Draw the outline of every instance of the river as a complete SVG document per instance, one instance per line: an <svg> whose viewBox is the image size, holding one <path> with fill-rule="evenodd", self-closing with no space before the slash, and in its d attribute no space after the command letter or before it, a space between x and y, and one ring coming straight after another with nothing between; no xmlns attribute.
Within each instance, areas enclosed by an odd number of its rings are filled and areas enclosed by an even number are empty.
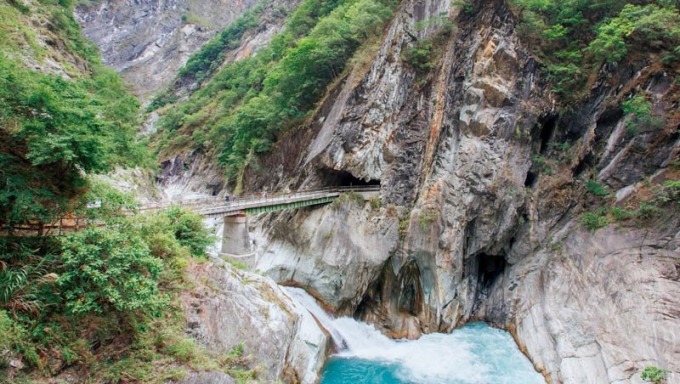
<svg viewBox="0 0 680 384"><path fill-rule="evenodd" d="M481 322L469 324L448 334L437 333L424 335L419 340L393 340L384 336L372 326L347 317L334 319L318 306L315 300L300 288L285 288L289 293L311 313L327 330L340 350L329 359L322 374L321 384L512 384L545 384L543 377L535 371L531 363L519 350L509 333L489 326Z"/></svg>

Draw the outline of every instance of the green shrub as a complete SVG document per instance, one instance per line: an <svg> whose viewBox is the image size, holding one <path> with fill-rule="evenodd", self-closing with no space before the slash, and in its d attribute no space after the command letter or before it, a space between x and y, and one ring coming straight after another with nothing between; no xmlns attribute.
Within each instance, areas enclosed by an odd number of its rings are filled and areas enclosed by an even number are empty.
<svg viewBox="0 0 680 384"><path fill-rule="evenodd" d="M648 382L657 383L663 383L666 379L667 375L670 371L669 370L661 369L657 367L651 366L647 366L641 373L641 377L644 381Z"/></svg>
<svg viewBox="0 0 680 384"><path fill-rule="evenodd" d="M662 210L659 206L657 202L653 201L642 201L636 211L636 215L641 218L647 220L652 219L658 217L662 214Z"/></svg>
<svg viewBox="0 0 680 384"><path fill-rule="evenodd" d="M593 195L601 197L608 196L610 193L606 187L599 183L593 180L588 180L586 184L586 190Z"/></svg>
<svg viewBox="0 0 680 384"><path fill-rule="evenodd" d="M651 103L641 96L635 96L623 102L621 106L625 114L633 116L626 120L626 124L629 134L636 135L640 131L640 126L644 127L650 124L652 120L651 107Z"/></svg>
<svg viewBox="0 0 680 384"><path fill-rule="evenodd" d="M428 209L420 213L418 217L418 221L419 225L422 230L426 230L441 216L437 211L432 209Z"/></svg>
<svg viewBox="0 0 680 384"><path fill-rule="evenodd" d="M91 313L104 313L112 311L125 312L132 312L143 309L154 312L167 305L167 299L159 294L157 279L163 268L163 262L152 255L142 238L132 230L128 231L123 228L106 228L88 227L82 232L68 235L61 240L63 269L57 281L63 295L67 312L76 315Z"/></svg>
<svg viewBox="0 0 680 384"><path fill-rule="evenodd" d="M603 213L599 210L595 212L587 212L582 216L581 223L585 228L591 232L595 232L596 230L604 227L609 224L607 217L603 215Z"/></svg>
<svg viewBox="0 0 680 384"><path fill-rule="evenodd" d="M188 247L192 255L197 257L204 256L208 246L214 243L214 239L210 232L203 226L203 216L177 207L173 207L163 212L170 221L170 229L174 234L174 236L181 245Z"/></svg>
<svg viewBox="0 0 680 384"><path fill-rule="evenodd" d="M175 357L180 361L186 363L191 361L196 358L197 348L195 341L192 339L185 338L181 338L166 347L166 351L171 355Z"/></svg>
<svg viewBox="0 0 680 384"><path fill-rule="evenodd" d="M612 207L610 210L611 215L613 216L614 220L619 221L624 221L635 217L637 212L633 212L622 208L616 207Z"/></svg>
<svg viewBox="0 0 680 384"><path fill-rule="evenodd" d="M405 62L416 70L421 72L429 70L434 66L435 47L430 39L425 38L417 41L414 46L407 49L402 53L402 58Z"/></svg>

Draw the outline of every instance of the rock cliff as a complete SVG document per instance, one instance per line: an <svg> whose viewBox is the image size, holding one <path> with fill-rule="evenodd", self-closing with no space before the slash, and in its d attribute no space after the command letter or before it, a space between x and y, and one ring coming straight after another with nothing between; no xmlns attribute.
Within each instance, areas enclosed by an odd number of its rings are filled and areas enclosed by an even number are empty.
<svg viewBox="0 0 680 384"><path fill-rule="evenodd" d="M234 347L242 346L261 382L276 382L279 378L289 382L309 384L314 383L330 348L329 338L305 309L299 306L271 280L258 275L237 270L216 259L214 263L195 267L189 272L196 287L184 296L183 304L188 314L188 333L211 352L217 355L229 353ZM220 382L229 378L211 377L204 375L186 377L185 383L203 383Z"/></svg>
<svg viewBox="0 0 680 384"><path fill-rule="evenodd" d="M639 207L667 180L678 180L678 76L644 57L632 64L606 65L590 80L584 98L564 109L551 91L545 72L517 31L517 19L504 0L466 2L472 7L462 10L445 0L402 1L378 48L369 62L346 71L323 99L306 128L282 134L273 151L259 161L259 169L246 169L245 188L251 190L366 183L381 184L381 201L361 202L347 199L326 207L264 215L253 221L257 250L256 268L279 283L304 287L335 312L353 315L376 324L393 337L417 337L423 332L447 332L468 321L480 319L510 330L529 357L550 383L641 383L639 371L649 364L671 369L670 383L680 375L680 235L677 202L665 203L666 217L631 219L588 230L582 222L586 213L602 219L601 207ZM207 177L185 169L205 169L209 156L195 152L166 163L166 173L175 184L205 189L207 185L225 186L216 170ZM645 95L664 123L631 135L621 102L634 95ZM435 47L427 72L405 59L408 50L426 40ZM611 192L603 197L589 192L588 182L603 186Z"/></svg>
<svg viewBox="0 0 680 384"><path fill-rule="evenodd" d="M104 0L81 6L76 9L76 17L83 28L84 33L99 46L105 63L119 71L132 87L134 92L145 99L171 83L181 66L185 64L188 58L213 36L245 12L258 4L258 0L208 0L194 1L182 0L140 1Z"/></svg>
<svg viewBox="0 0 680 384"><path fill-rule="evenodd" d="M257 267L279 282L306 287L333 309L382 325L387 333L397 337L417 337L421 332L448 331L468 320L481 319L513 331L518 342L551 383L641 382L639 371L647 365L662 365L677 374L680 295L677 207L672 218L644 224L615 224L592 233L583 228L581 217L601 205L629 203L668 179L677 179L677 86L670 75L643 61L633 66L603 67L586 98L568 112L560 112L537 62L518 36L514 16L503 1L476 3L474 12L461 13L444 1L403 2L369 68L354 68L318 110L307 150L300 154L291 173L301 186L324 185L342 182L379 182L382 190L380 212L371 214L376 225L361 231L368 219L351 217L372 209L367 205L349 216L332 208L274 215L258 223L256 230L266 233ZM617 101L633 93L643 94L654 100L654 109L668 118L663 126L633 136L625 133L626 119ZM403 51L421 39L431 39L441 50L434 70L423 74L404 61ZM458 26L454 32L435 27L417 28L418 23L436 18L444 12ZM589 179L612 189L610 197L599 201L585 190ZM248 180L253 188L273 182L253 172ZM281 170L280 153L262 161L269 167ZM305 136L297 133L287 139L298 143Z"/></svg>

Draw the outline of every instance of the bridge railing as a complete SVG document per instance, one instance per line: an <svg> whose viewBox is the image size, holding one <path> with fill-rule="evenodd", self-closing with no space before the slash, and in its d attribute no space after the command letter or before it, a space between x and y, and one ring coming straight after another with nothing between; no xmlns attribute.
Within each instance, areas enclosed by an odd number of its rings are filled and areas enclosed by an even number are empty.
<svg viewBox="0 0 680 384"><path fill-rule="evenodd" d="M285 202L291 200L298 200L302 198L311 198L336 193L346 193L353 192L357 193L368 192L376 192L380 190L380 185L370 185L366 186L353 186L331 187L304 190L271 192L261 192L246 194L244 196L236 197L230 196L229 199L221 198L209 198L184 200L168 203L148 204L139 208L139 211L155 210L167 208L174 205L178 205L190 208L199 208L203 206L212 206L219 205L236 208L246 206L257 203L268 203Z"/></svg>
<svg viewBox="0 0 680 384"><path fill-rule="evenodd" d="M284 202L290 200L298 200L302 198L311 198L319 196L323 196L336 193L341 193L356 192L356 193L377 191L381 190L379 186L348 186L344 187L328 187L320 189L302 190L287 192L263 192L248 194L238 197L232 197L228 200L224 200L225 204L230 207L246 206L256 202L269 202L273 203L280 202Z"/></svg>
<svg viewBox="0 0 680 384"><path fill-rule="evenodd" d="M223 198L216 198L193 199L167 203L146 204L134 210L127 211L127 214L132 215L136 212L140 212L164 209L177 205L194 209L198 211L202 208L205 213L212 214L239 211L250 206L265 206L269 203L284 203L292 201L297 201L337 194L353 192L357 193L370 192L380 192L380 186L376 185L352 186L332 187L284 192L263 192L250 194L240 197L232 197L228 201ZM53 233L60 234L64 232L77 231L88 226L97 225L103 225L103 223L82 218L75 217L71 218L63 218L54 223L34 223L13 227L13 232L19 234L26 233L49 234ZM0 228L0 235L9 233L7 228Z"/></svg>

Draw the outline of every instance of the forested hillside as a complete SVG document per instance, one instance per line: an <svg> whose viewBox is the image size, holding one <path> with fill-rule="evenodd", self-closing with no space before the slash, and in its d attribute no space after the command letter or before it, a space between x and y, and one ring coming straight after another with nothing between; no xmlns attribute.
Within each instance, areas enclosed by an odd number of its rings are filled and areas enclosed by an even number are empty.
<svg viewBox="0 0 680 384"><path fill-rule="evenodd" d="M196 53L180 71L175 84L196 84L199 88L187 99L178 101L172 86L155 99L148 110L157 110L162 116L157 126L161 131L155 141L162 158L194 148L206 149L225 169L227 178L239 186L246 166L257 174L259 158L269 150L282 132L310 125L308 118L334 81L348 75L347 64L354 57L350 68L356 69L374 53L376 40L381 38L380 31L393 14L396 4L377 1L305 1L290 15L284 32L273 39L269 46L252 57L223 65L225 54L235 48L246 31L257 27L260 7L242 17ZM601 71L617 67L652 63L675 73L680 62L680 18L676 2L666 0L635 2L620 0L584 1L576 0L564 2L550 1L510 0L509 5L518 22L517 30L546 75L558 110L567 111L587 98ZM401 59L423 79L431 78L446 48L443 43L456 27L450 16L445 13L417 22L410 47L402 52ZM650 103L643 98L626 102L626 110L635 110L636 116L645 114ZM464 17L475 13L479 6L473 1L462 0L454 2ZM436 35L421 38L415 37L422 29L437 29ZM640 120L663 124L657 119L641 115ZM356 53L361 43L372 47Z"/></svg>
<svg viewBox="0 0 680 384"><path fill-rule="evenodd" d="M226 357L220 361L209 360L183 333L183 318L176 297L184 286L184 268L196 258L203 258L205 248L211 241L198 216L177 210L156 214L128 217L123 210L136 207L133 198L120 193L94 175L106 173L120 166L156 167L146 146L138 140L139 104L116 73L101 64L97 47L84 38L72 16L72 2L44 0L25 4L22 0L0 1L0 382L41 382L55 376L77 382L159 381L184 374L180 365L232 369L239 356ZM77 217L87 228L75 233L55 236L61 229L42 226Z"/></svg>
<svg viewBox="0 0 680 384"><path fill-rule="evenodd" d="M187 2L132 1L133 13L119 3L83 0L78 8L104 46L127 51L114 57L121 72L133 61L139 94L148 95L162 84L171 84L143 108L117 73L103 65L98 48L84 36L73 16L75 0L0 0L0 382L165 382L203 371L224 373L242 383L260 379L316 380L330 347L317 323L288 300L276 283L304 288L326 309L367 322L394 338L415 338L425 333L448 332L468 322L484 321L507 330L549 383L635 382L645 366L659 366L662 374L680 375L676 336L678 332L680 193L680 4L674 0L271 0L241 2L228 14L229 24L196 52L195 48L216 30L201 29L199 15L222 12L218 7L198 10ZM206 264L205 251L215 240L202 225L202 217L181 209L141 214L134 197L116 190L103 176L122 168L138 168L165 188L185 192L225 195L357 184L379 185L379 197L343 196L330 205L262 214L243 225L256 276ZM64 233L52 224L77 219L85 228ZM235 348L210 355L201 345L208 340ZM164 185L158 162L182 185ZM114 27L125 25L110 42L101 25ZM135 36L137 20L145 21L146 36ZM190 53L195 52L172 78L166 78ZM251 353L272 365L259 368ZM164 55L172 55L172 66L164 67ZM185 293L200 284L202 294ZM224 327L225 318L239 327Z"/></svg>
<svg viewBox="0 0 680 384"><path fill-rule="evenodd" d="M255 55L219 68L225 52L234 48L245 29L257 25L257 10L244 16L194 55L180 72L178 82L194 81L203 82L201 88L178 106L163 106L173 99L171 90L157 98L150 108L159 108L163 116L159 124L161 131L157 140L160 153L167 154L182 148L206 147L226 170L228 177L238 180L248 162L270 149L278 134L302 123L326 91L327 86L342 75L347 64L362 44L372 39L378 39L385 24L391 17L397 4L393 1L371 0L304 0L289 17L284 32L276 36L267 48L261 50ZM371 52L367 51L361 54L370 56Z"/></svg>

